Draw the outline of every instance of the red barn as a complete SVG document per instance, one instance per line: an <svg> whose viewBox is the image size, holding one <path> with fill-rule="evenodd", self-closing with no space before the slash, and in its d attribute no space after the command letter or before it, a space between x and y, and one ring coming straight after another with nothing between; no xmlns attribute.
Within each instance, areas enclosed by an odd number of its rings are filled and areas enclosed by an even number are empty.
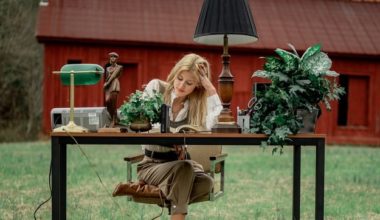
<svg viewBox="0 0 380 220"><path fill-rule="evenodd" d="M221 60L222 48L196 44L192 39L203 1L199 0L188 1L184 0L115 0L111 1L89 0L49 0L40 4L36 34L38 41L44 45L44 85L43 131L50 132L50 110L55 107L69 107L69 90L60 83L58 76L53 75L52 71L60 69L62 65L69 63L95 63L105 66L108 52L115 51L120 55L119 63L124 66L124 72L120 79L122 89L118 104L126 97L154 77L164 79L175 62L187 53L194 52L206 57L212 65L214 85L218 84L216 79L221 71ZM347 89L347 94L340 103L333 103L333 112L324 111L318 122L317 132L328 134L328 143L364 144L380 145L380 93L375 91L380 88L380 3L376 1L320 0L297 0L291 1L265 0L249 0L259 37L258 42L248 45L230 47L231 61L231 70L236 79L231 109L236 113L236 107L245 108L250 98L254 79L250 78L254 71L262 68L263 61L260 57L272 54L275 47L286 49L288 43L293 44L301 53L312 44L321 43L333 61L333 70L341 73L340 82ZM75 106L104 106L102 83L97 85L76 88Z"/></svg>

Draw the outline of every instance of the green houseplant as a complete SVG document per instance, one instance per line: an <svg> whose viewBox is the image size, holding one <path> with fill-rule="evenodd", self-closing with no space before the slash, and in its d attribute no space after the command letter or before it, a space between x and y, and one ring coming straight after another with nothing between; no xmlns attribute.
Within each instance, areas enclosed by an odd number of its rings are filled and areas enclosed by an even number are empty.
<svg viewBox="0 0 380 220"><path fill-rule="evenodd" d="M129 100L124 102L119 109L120 111L120 120L122 124L129 126L131 130L140 131L150 130L152 124L159 122L160 118L161 105L163 104L163 99L162 94L155 91L151 94L147 94L142 92L143 91L135 90L137 91L129 96Z"/></svg>
<svg viewBox="0 0 380 220"><path fill-rule="evenodd" d="M309 112L320 110L320 102L325 105L327 110L331 110L330 101L337 100L344 94L344 88L340 87L336 81L339 74L334 71L330 70L332 62L326 53L322 52L319 43L308 48L301 57L291 44L292 53L279 48L275 50L276 56L270 56L265 58L264 69L255 71L251 77L261 77L270 80L271 84L263 91L258 91L256 95L256 100L253 106L253 112L251 116L251 133L263 133L269 135L268 141L261 144L265 146L268 144L279 145L282 153L282 147L288 139L287 136L293 134L297 134L303 126L303 118L296 112L299 110L305 110ZM274 152L278 149L279 148L274 148Z"/></svg>

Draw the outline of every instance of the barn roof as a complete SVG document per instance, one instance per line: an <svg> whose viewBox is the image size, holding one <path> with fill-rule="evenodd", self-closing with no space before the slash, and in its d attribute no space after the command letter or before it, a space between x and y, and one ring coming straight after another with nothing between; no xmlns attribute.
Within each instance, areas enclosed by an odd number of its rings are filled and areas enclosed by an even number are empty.
<svg viewBox="0 0 380 220"><path fill-rule="evenodd" d="M36 34L39 42L54 41L77 41L126 43L196 45L192 39L200 11L204 0L114 0L110 1L98 0L49 0L47 6L40 5ZM283 48L290 42L298 49L304 50L313 43L322 43L324 51L349 54L380 55L380 4L375 2L359 2L343 0L294 0L290 1L280 0L249 0L259 37L258 41L252 44L241 46L247 48L264 49Z"/></svg>

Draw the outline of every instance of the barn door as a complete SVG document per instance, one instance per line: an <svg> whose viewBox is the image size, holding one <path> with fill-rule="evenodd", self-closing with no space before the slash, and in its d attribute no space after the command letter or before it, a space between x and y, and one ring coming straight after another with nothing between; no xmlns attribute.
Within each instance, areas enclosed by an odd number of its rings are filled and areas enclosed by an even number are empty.
<svg viewBox="0 0 380 220"><path fill-rule="evenodd" d="M120 87L121 87L117 102L117 108L119 108L130 94L140 87L137 84L138 63L118 63L123 66L123 72L121 76L119 78L120 83Z"/></svg>

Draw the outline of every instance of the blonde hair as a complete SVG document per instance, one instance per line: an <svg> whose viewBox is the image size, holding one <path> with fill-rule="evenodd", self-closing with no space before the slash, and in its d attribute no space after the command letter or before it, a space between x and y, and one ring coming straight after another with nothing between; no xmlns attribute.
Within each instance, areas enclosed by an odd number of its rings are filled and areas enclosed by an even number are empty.
<svg viewBox="0 0 380 220"><path fill-rule="evenodd" d="M174 88L174 80L177 78L178 74L184 71L188 71L194 74L199 84L192 93L188 95L189 104L188 119L188 123L195 126L205 126L206 121L207 105L207 98L208 96L206 91L200 83L200 70L198 65L201 64L206 67L207 71L206 77L211 80L210 68L208 61L204 58L194 53L185 55L181 60L180 59L172 69L170 73L167 78L167 82L168 84L164 93L164 102L167 104L171 104L171 94Z"/></svg>

